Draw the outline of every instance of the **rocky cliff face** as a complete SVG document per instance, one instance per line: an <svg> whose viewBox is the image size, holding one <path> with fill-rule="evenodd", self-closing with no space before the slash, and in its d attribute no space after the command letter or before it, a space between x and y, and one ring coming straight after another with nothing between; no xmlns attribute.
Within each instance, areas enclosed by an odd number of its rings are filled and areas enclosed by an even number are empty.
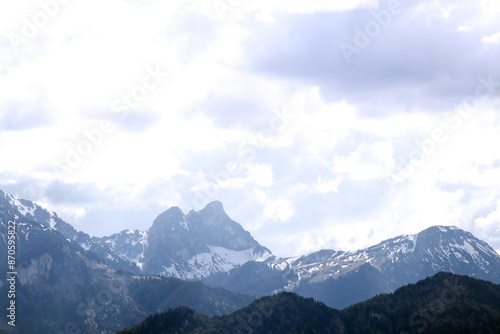
<svg viewBox="0 0 500 334"><path fill-rule="evenodd" d="M18 200L2 191L0 195L0 254L7 254L8 221L17 220L16 237L16 291L17 319L16 328L6 325L4 319L0 320L0 333L59 333L63 332L84 333L109 333L138 322L152 313L181 305L188 305L201 311L213 315L231 312L248 304L252 299L225 291L210 288L199 282L184 282L179 280L154 277L135 276L120 272L107 265L105 260L91 250L87 243L81 244L78 237L71 239L56 228L67 223L57 224L55 214L51 214L31 202ZM124 241L123 245L115 244L117 250L122 250L129 246L133 249L127 254L132 257L135 251L135 246ZM5 280L0 280L0 296L6 296L9 288ZM6 261L0 261L0 272L10 272ZM129 236L141 238L143 234L123 233L122 237L123 241ZM7 309L8 298L0 298L0 308ZM63 229L64 233L68 233L72 229ZM90 246L100 246L96 242ZM106 251L110 251L110 247L105 246Z"/></svg>
<svg viewBox="0 0 500 334"><path fill-rule="evenodd" d="M127 230L109 237L92 239L93 245L98 244L108 247L111 251L112 256L135 263L142 273L160 275L185 279L198 279L217 273L229 271L249 261L261 261L271 256L271 252L254 240L248 232L227 216L220 202L211 202L201 211L190 211L186 216L178 207L173 207L160 214L154 221L150 229L144 232Z"/></svg>

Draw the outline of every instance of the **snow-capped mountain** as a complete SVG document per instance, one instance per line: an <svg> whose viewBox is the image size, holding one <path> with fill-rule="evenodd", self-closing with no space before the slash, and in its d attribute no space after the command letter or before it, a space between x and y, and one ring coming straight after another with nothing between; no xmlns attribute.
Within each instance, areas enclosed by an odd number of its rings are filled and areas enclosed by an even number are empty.
<svg viewBox="0 0 500 334"><path fill-rule="evenodd" d="M85 250L89 250L96 253L104 259L107 264L116 269L123 269L132 272L138 272L136 266L128 261L112 255L114 253L104 244L93 242L91 237L87 234L77 230L71 225L62 220L55 212L50 212L39 205L29 200L23 199L19 199L5 192L0 189L0 211L4 213L11 219L15 217L31 220L47 228L49 228L60 233L70 241L80 246Z"/></svg>
<svg viewBox="0 0 500 334"><path fill-rule="evenodd" d="M219 275L206 279L207 283L241 293L253 293L268 294L282 290L293 291L305 296L310 296L322 301L331 306L341 308L371 297L377 294L390 292L401 286L418 281L441 271L449 272L487 280L496 283L500 283L500 256L486 243L476 238L470 233L453 226L434 226L414 235L405 235L384 241L377 245L361 250L349 252L324 250L304 256L291 258L281 258L271 257L263 263L257 264L248 263L223 276Z"/></svg>
<svg viewBox="0 0 500 334"><path fill-rule="evenodd" d="M6 323L8 318L0 319L0 332L5 333L69 333L69 329L74 333L112 333L121 328L131 326L153 313L162 311L181 305L186 305L211 315L228 313L247 305L252 298L205 286L200 282L185 282L175 279L143 277L114 269L104 263L103 259L91 250L100 248L110 254L111 248L94 242L79 244L77 238L70 239L72 230L54 214L49 213L31 201L19 200L0 190L0 253L7 255L8 246L12 249L12 239L7 239L9 227L15 225L15 264L8 263L7 258L0 262L0 270L4 275L8 272L15 271L15 297L16 315L19 320L14 328ZM0 280L0 295L7 296L13 287L5 280ZM6 309L11 305L9 298L0 298L0 307ZM67 236L57 229L62 227ZM123 263L131 265L127 261L120 259ZM8 223L15 220L16 224Z"/></svg>
<svg viewBox="0 0 500 334"><path fill-rule="evenodd" d="M386 275L389 280L402 286L401 282L410 283L442 271L465 275L500 283L500 257L488 244L476 238L471 234L456 227L434 226L414 235L405 235L388 240L366 249L350 252L321 251L289 261L291 269L300 279L296 282L291 282L285 289L292 289L297 284L302 284L312 281L319 281L330 278L337 278L365 264L369 264ZM283 262L279 260L270 263L271 267L283 268ZM327 252L332 252L330 256Z"/></svg>
<svg viewBox="0 0 500 334"><path fill-rule="evenodd" d="M177 207L172 207L158 216L148 231L126 230L110 236L98 238L76 230L57 215L28 200L20 199L0 190L0 209L11 217L25 217L62 234L69 240L77 244L84 249L96 253L111 267L134 273L152 274L185 279L198 279L233 269L249 261L263 261L272 255L270 251L255 241L249 233L227 216L220 202L211 202L203 209L197 212L192 210L186 215Z"/></svg>
<svg viewBox="0 0 500 334"><path fill-rule="evenodd" d="M124 230L122 232L108 236L99 238L95 237L92 240L93 249L97 249L101 245L104 254L99 254L108 260L113 261L117 257L129 262L135 266L136 266L139 271L142 269L144 255L144 251L147 246L147 241L148 235L147 231L143 232L136 230ZM100 253L102 252L98 251L96 252Z"/></svg>
<svg viewBox="0 0 500 334"><path fill-rule="evenodd" d="M20 217L27 218L47 227L57 230L70 240L76 243L87 250L91 247L91 239L89 235L83 232L79 232L60 218L59 218L55 212L49 212L45 209L37 204L25 199L18 199L0 189L0 210L11 217Z"/></svg>
<svg viewBox="0 0 500 334"><path fill-rule="evenodd" d="M159 215L147 231L127 230L107 237L91 238L63 221L54 213L50 213L30 201L18 199L0 190L0 212L6 217L22 217L39 223L43 229L60 233L70 242L98 255L108 266L136 274L140 273L187 279L202 279L205 283L243 294L263 295L285 290L316 298L333 307L344 307L371 297L379 293L390 292L403 285L414 282L441 271L464 275L500 283L500 256L486 243L476 238L470 233L453 226L434 226L414 235L404 235L387 240L366 249L348 252L331 250L323 250L299 257L287 258L277 258L266 248L262 246L240 225L229 218L220 202L209 203L204 209L184 214L178 207L172 207Z"/></svg>
<svg viewBox="0 0 500 334"><path fill-rule="evenodd" d="M198 279L222 272L227 272L249 261L262 261L271 256L271 252L256 241L237 223L230 219L224 211L221 202L211 202L203 209L197 212L192 210L186 216L178 207L172 207L158 216L148 230L143 232L127 230L109 237L91 239L94 244L106 245L112 253L108 256L115 256L133 263L139 268L142 273L189 279Z"/></svg>

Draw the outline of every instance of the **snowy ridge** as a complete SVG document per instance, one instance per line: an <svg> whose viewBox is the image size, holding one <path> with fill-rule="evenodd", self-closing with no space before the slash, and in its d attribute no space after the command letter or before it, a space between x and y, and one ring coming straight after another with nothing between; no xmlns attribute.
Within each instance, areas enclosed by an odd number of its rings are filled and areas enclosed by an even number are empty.
<svg viewBox="0 0 500 334"><path fill-rule="evenodd" d="M338 252L331 250L324 250L300 257L286 258L273 258L266 261L267 266L273 270L282 271L288 277L295 277L282 289L287 290L293 290L302 284L320 282L331 278L336 279L350 273L355 272L365 265L369 265L383 275L394 272L394 275L402 275L401 280L411 281L408 275L422 275L418 273L445 271L464 274L500 282L500 256L486 243L477 239L471 234L455 227L435 226L414 235L404 235L384 241L377 245L362 250L346 252Z"/></svg>
<svg viewBox="0 0 500 334"><path fill-rule="evenodd" d="M37 205L36 205L29 201L24 201L25 203L24 205L20 200L16 198L11 197L11 202L10 200L11 205L17 209L21 215L25 216L28 214L32 216L33 217L35 217L35 210L37 209Z"/></svg>
<svg viewBox="0 0 500 334"><path fill-rule="evenodd" d="M23 199L19 199L1 190L0 193L3 193L4 200L10 207L14 214L18 218L25 217L41 225L45 228L48 228L59 232L72 242L73 242L88 251L91 247L92 243L89 236L85 233L76 231L72 226L66 223L61 219L57 215L55 212L50 212L37 204L31 201Z"/></svg>
<svg viewBox="0 0 500 334"><path fill-rule="evenodd" d="M186 215L177 207L173 207L159 214L148 231L128 230L106 237L98 238L92 238L93 245L99 252L102 257L106 257L114 265L136 272L141 273L186 279L200 279L216 273L227 272L250 261L264 262L272 255L270 251L260 245L237 223L231 220L224 211L221 203L214 202L207 205L204 209L197 212L192 210ZM133 268L125 268L124 262L131 264Z"/></svg>
<svg viewBox="0 0 500 334"><path fill-rule="evenodd" d="M329 250L323 250L302 256L278 258L252 238L250 234L227 216L220 202L211 203L198 212L192 211L186 215L178 208L172 208L159 215L148 231L128 230L103 238L91 238L86 234L78 231L58 217L56 213L47 211L33 202L16 198L0 190L0 201L9 215L29 218L29 224L20 221L19 226L25 230L24 238L34 237L33 227L41 228L45 231L51 230L61 234L68 240L86 250L96 252L110 267L134 272L177 277L183 279L202 279L217 273L230 273L248 262L260 262L259 268L264 267L287 279L281 289L292 290L300 286L332 279L336 279L362 271L366 274L376 272L383 276L385 281L397 282L406 284L440 271L452 272L500 283L500 255L485 242L476 238L470 233L453 226L434 226L414 235L402 235L382 242L369 248L348 252Z"/></svg>
<svg viewBox="0 0 500 334"><path fill-rule="evenodd" d="M4 196L4 199L8 201L12 208L17 211L20 215L25 217L25 216L29 215L36 219L35 215L35 211L38 209L45 210L33 202L27 200L15 198L15 197L5 192L3 192Z"/></svg>
<svg viewBox="0 0 500 334"><path fill-rule="evenodd" d="M123 231L120 233L112 235L108 237L98 238L93 238L93 243L97 245L102 244L106 245L112 253L105 256L110 260L114 261L116 256L117 257L127 262L134 263L141 271L143 267L144 252L148 245L148 231L128 230Z"/></svg>
<svg viewBox="0 0 500 334"><path fill-rule="evenodd" d="M219 272L227 272L250 261L254 261L261 262L272 255L266 251L256 253L254 248L247 249L242 251L237 251L218 246L209 245L208 247L210 251L201 253L194 256L190 259L186 261L186 264L181 264L174 262L170 267L164 267L164 270L160 274L164 276L171 276L186 279L198 279L206 277Z"/></svg>

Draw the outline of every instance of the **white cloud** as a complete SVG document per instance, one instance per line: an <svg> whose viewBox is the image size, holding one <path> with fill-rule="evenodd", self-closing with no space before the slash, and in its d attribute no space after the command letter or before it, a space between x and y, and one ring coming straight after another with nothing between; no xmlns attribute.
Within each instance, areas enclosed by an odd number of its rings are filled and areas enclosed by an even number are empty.
<svg viewBox="0 0 500 334"><path fill-rule="evenodd" d="M265 208L263 213L265 217L269 218L276 221L283 223L289 221L293 214L294 210L292 204L287 200L283 199L279 199L271 202L265 205Z"/></svg>
<svg viewBox="0 0 500 334"><path fill-rule="evenodd" d="M254 182L257 186L268 187L273 185L273 177L272 166L265 164L251 164L247 167L248 169L248 173L247 182Z"/></svg>
<svg viewBox="0 0 500 334"><path fill-rule="evenodd" d="M452 129L442 113L474 93L478 77L497 72L498 19L499 9L495 1L462 2L447 1L412 4L358 58L352 65L330 62L339 48L330 38L343 38L342 31L354 32L354 8L378 9L381 3L374 1L242 1L221 21L210 0L193 3L156 1L68 2L29 44L14 53L7 33L21 33L23 17L31 18L39 8L39 1L20 1L0 4L0 124L1 186L14 187L57 210L88 233L118 232L122 225L148 227L149 221L129 217L127 209L138 207L138 216L152 217L173 203L187 210L194 208L194 195L210 193L206 200L222 199L227 210L238 208L239 223L252 225L263 239L262 243L284 256L331 246L348 249L365 247L396 234L413 233L434 224L454 224L473 230L499 248L496 195L500 187L500 156L493 144L500 142L498 101L488 97L458 129ZM101 203L80 204L63 197L48 196L44 191L55 178L51 165L54 161L64 163L71 148L88 139L82 131L95 129L104 118L116 125L80 164L59 180L69 186L60 192L69 192L80 184L89 184L103 194ZM390 189L381 179L394 169L396 159L418 149L414 139L425 139L436 126L447 130L448 139L407 179ZM425 22L431 34L447 38L429 39L454 52L468 47L465 68L455 54L423 52L425 67L408 66L406 57L400 63L396 56L421 45L416 32L404 22ZM170 73L124 120L110 110L114 101L143 83L147 66ZM225 172L229 161L239 163L240 171L220 179L211 177L213 171ZM267 55L266 70L247 60L249 51ZM126 220L98 216L104 206L119 212ZM295 54L278 50L280 42L305 56L295 63ZM276 42L267 45L269 35L259 35L261 25L276 34ZM445 103L431 109L420 103L436 97ZM456 83L453 63L468 77ZM286 77L280 69L288 66L301 75ZM390 50L383 41L405 41ZM324 39L315 41L311 32L319 30ZM276 239L284 225L273 222L286 222L287 231ZM329 22L330 14L347 21ZM401 95L405 89L411 92L409 101ZM239 100L236 105L213 102ZM248 151L238 151L243 143ZM286 109L290 117L282 117Z"/></svg>
<svg viewBox="0 0 500 334"><path fill-rule="evenodd" d="M333 179L323 180L320 174L317 181L312 187L312 192L320 193L321 194L325 194L331 192L338 193L338 188L343 179L342 177L338 177Z"/></svg>
<svg viewBox="0 0 500 334"><path fill-rule="evenodd" d="M369 144L363 143L359 145L356 151L352 152L347 156L335 156L333 170L336 173L347 173L351 179L360 181L364 180L368 180L385 177L394 167L393 152L392 142L389 140L381 142L376 142Z"/></svg>
<svg viewBox="0 0 500 334"><path fill-rule="evenodd" d="M496 44L500 42L500 32L499 32L486 36L482 38L482 42L486 44Z"/></svg>
<svg viewBox="0 0 500 334"><path fill-rule="evenodd" d="M310 13L324 11L344 11L361 7L373 8L377 6L377 1L373 0L358 0L346 2L322 0L311 0L306 3L299 0L289 1L271 0L252 0L226 1L200 0L198 4L200 11L209 17L222 22L235 21L250 13L257 13L257 19L267 22L273 22L272 14L276 12L305 13Z"/></svg>

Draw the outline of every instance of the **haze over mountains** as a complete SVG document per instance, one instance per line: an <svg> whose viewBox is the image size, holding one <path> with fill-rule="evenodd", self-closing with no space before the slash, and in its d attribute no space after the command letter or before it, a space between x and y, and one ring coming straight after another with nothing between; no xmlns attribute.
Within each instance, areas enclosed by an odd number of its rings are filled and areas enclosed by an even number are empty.
<svg viewBox="0 0 500 334"><path fill-rule="evenodd" d="M174 334L201 333L205 334L260 333L308 333L357 334L376 333L393 334L434 333L445 334L472 333L497 334L500 330L500 285L467 277L442 272L417 283L402 287L391 294L381 295L339 311L328 307L310 298L306 299L290 293L283 293L259 299L248 306L229 315L210 319L184 307L153 315L134 327L117 332L117 334L146 334L153 333Z"/></svg>
<svg viewBox="0 0 500 334"><path fill-rule="evenodd" d="M6 235L6 222L14 217L18 217L18 234L19 302L25 306L22 316L34 328L56 330L61 323L70 321L78 326L108 331L130 326L154 312L181 305L187 305L202 313L221 314L232 312L250 303L252 299L243 295L261 296L273 294L280 291L290 291L322 301L330 307L343 308L382 293L387 293L409 283L413 283L442 271L478 278L500 284L500 256L487 244L467 232L455 227L435 226L414 235L399 236L363 250L348 252L336 250L324 250L298 257L286 258L276 257L226 214L220 202L211 202L203 209L185 214L178 208L174 207L160 214L146 231L126 230L108 237L94 238L76 230L56 215L27 200L18 199L0 190L0 225L2 235ZM43 304L65 305L50 317ZM114 305L102 315L94 309L104 306ZM0 240L0 251L6 252L6 239ZM176 279L189 280L202 280L205 284L180 281ZM4 293L6 285L0 282L0 293ZM149 296L150 301L144 300L143 296Z"/></svg>

